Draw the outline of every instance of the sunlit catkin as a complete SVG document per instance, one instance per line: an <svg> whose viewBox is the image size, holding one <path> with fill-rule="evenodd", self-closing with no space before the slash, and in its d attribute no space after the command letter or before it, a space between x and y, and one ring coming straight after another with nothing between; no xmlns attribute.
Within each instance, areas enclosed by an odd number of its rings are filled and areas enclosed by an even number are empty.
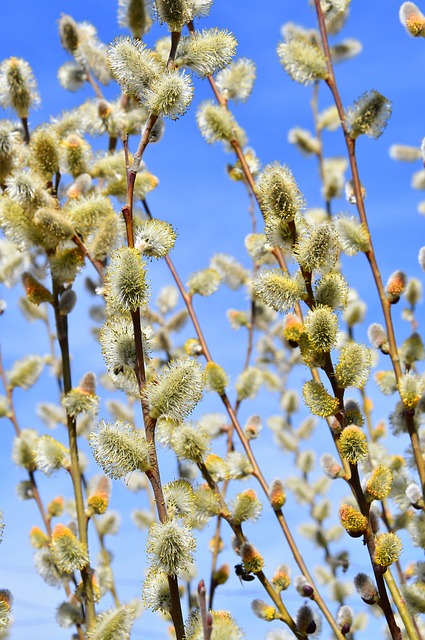
<svg viewBox="0 0 425 640"><path fill-rule="evenodd" d="M20 118L28 118L30 107L37 105L40 100L35 79L30 65L24 60L20 58L12 57L3 61L0 65L0 104L4 109L12 108Z"/></svg>
<svg viewBox="0 0 425 640"><path fill-rule="evenodd" d="M216 81L217 86L224 95L229 100L245 102L249 97L251 93L256 75L256 67L253 61L246 58L239 58L217 74Z"/></svg>
<svg viewBox="0 0 425 640"><path fill-rule="evenodd" d="M321 417L328 417L335 414L338 411L339 403L338 399L330 395L326 390L322 383L311 380L305 383L303 387L303 397L306 404L314 415Z"/></svg>
<svg viewBox="0 0 425 640"><path fill-rule="evenodd" d="M242 146L244 146L245 140L244 132L238 125L231 112L209 100L201 103L196 114L197 123L201 133L207 143L211 144L218 141L229 142L233 140L237 141Z"/></svg>
<svg viewBox="0 0 425 640"><path fill-rule="evenodd" d="M193 18L190 0L155 0L155 7L158 16L161 22L165 22L169 27L170 31L180 32L186 23L187 24Z"/></svg>
<svg viewBox="0 0 425 640"><path fill-rule="evenodd" d="M175 575L180 571L186 569L193 560L193 551L196 546L195 538L190 527L175 520L169 520L163 523L155 523L150 526L148 536L147 545L147 551L152 563L152 566L168 575Z"/></svg>
<svg viewBox="0 0 425 640"><path fill-rule="evenodd" d="M377 91L373 90L363 94L358 99L353 106L347 109L346 114L346 120L349 130L349 134L351 138L355 139L364 134L376 139L382 134L392 111L391 102Z"/></svg>
<svg viewBox="0 0 425 640"><path fill-rule="evenodd" d="M116 38L109 48L108 53L108 61L114 78L125 92L140 98L143 93L161 73L161 67L147 47L139 40L126 37Z"/></svg>
<svg viewBox="0 0 425 640"><path fill-rule="evenodd" d="M139 252L136 248L122 247L113 252L107 272L105 284L108 303L113 307L121 311L134 311L146 303L148 296L148 285L146 279L146 269Z"/></svg>
<svg viewBox="0 0 425 640"><path fill-rule="evenodd" d="M150 407L150 416L158 419L161 415L168 416L178 421L184 418L191 413L201 398L204 384L204 377L200 366L196 361L187 359L174 360L163 371L157 380L148 383L146 392Z"/></svg>
<svg viewBox="0 0 425 640"><path fill-rule="evenodd" d="M410 35L414 37L425 37L425 17L416 5L412 2L404 2L400 8L399 16L402 24Z"/></svg>
<svg viewBox="0 0 425 640"><path fill-rule="evenodd" d="M329 352L336 343L338 328L338 319L335 313L333 313L329 307L323 306L310 310L307 314L304 321L304 326L308 336L315 349L320 352Z"/></svg>
<svg viewBox="0 0 425 640"><path fill-rule="evenodd" d="M336 367L335 372L336 381L340 387L344 388L352 386L362 389L368 380L372 362L370 350L366 346L351 341L344 345L341 350L339 361Z"/></svg>
<svg viewBox="0 0 425 640"><path fill-rule="evenodd" d="M145 93L145 104L154 115L175 119L184 114L188 108L192 100L194 91L192 82L190 76L184 73L170 72L157 77L150 87Z"/></svg>
<svg viewBox="0 0 425 640"><path fill-rule="evenodd" d="M70 574L77 570L83 569L88 563L88 555L86 545L80 542L69 528L62 524L58 524L54 528L50 545L51 553L58 568L65 573Z"/></svg>
<svg viewBox="0 0 425 640"><path fill-rule="evenodd" d="M341 456L350 462L356 464L366 458L368 454L367 437L363 430L359 427L354 425L350 425L343 430L339 438L339 449Z"/></svg>
<svg viewBox="0 0 425 640"><path fill-rule="evenodd" d="M279 60L285 70L294 81L307 85L322 79L326 79L328 75L325 56L322 50L318 46L301 35L296 35L279 44L277 50Z"/></svg>
<svg viewBox="0 0 425 640"><path fill-rule="evenodd" d="M300 277L287 275L284 271L277 269L261 269L253 279L253 291L262 302L276 311L288 311L293 309L299 300L304 298L305 294L304 282Z"/></svg>
<svg viewBox="0 0 425 640"><path fill-rule="evenodd" d="M127 27L135 38L141 39L144 34L148 31L152 23L152 20L149 13L150 3L146 0L119 0L118 5L118 22L120 26Z"/></svg>
<svg viewBox="0 0 425 640"><path fill-rule="evenodd" d="M305 203L304 198L297 185L290 169L277 163L274 163L267 166L259 177L258 188L258 194L262 207L265 216L272 215L290 222L304 207Z"/></svg>
<svg viewBox="0 0 425 640"><path fill-rule="evenodd" d="M146 471L150 466L149 454L150 448L142 431L118 420L113 423L108 423L103 420L98 425L96 431L90 433L89 441L94 457L107 476L113 479L122 477L133 471Z"/></svg>
<svg viewBox="0 0 425 640"><path fill-rule="evenodd" d="M181 39L179 45L178 54L180 63L188 67L198 75L203 78L211 75L223 69L230 63L235 53L236 45L236 40L232 34L225 30L220 30L216 28L203 30Z"/></svg>
<svg viewBox="0 0 425 640"><path fill-rule="evenodd" d="M376 539L375 557L374 559L375 563L385 568L396 562L400 557L402 550L402 542L396 533L383 533L378 535Z"/></svg>

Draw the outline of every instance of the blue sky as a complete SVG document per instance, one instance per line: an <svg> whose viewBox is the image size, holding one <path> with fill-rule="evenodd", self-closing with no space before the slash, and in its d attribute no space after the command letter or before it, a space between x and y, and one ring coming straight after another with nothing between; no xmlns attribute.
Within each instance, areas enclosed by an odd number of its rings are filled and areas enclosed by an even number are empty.
<svg viewBox="0 0 425 640"><path fill-rule="evenodd" d="M394 142L419 146L425 133L423 122L423 74L424 42L408 37L398 19L399 2L392 0L353 0L350 19L339 37L360 38L364 51L356 58L335 67L343 102L350 106L365 90L376 89L393 101L393 113L384 135L377 142L365 137L358 142L358 157L362 179L367 191L367 210L383 279L397 268L422 279L417 260L418 249L425 244L424 219L416 210L422 194L410 188L411 174L421 166L396 163L388 157L388 149ZM230 253L249 266L243 242L250 229L247 196L240 184L229 183L224 166L233 159L218 145L208 147L196 129L196 104L211 96L207 81L195 80L195 100L187 115L174 123L168 123L162 144L149 148L145 159L151 171L160 177L160 184L149 200L154 214L172 223L179 235L172 257L184 281L190 272L207 267L213 253ZM260 5L254 0L234 2L216 0L209 18L198 25L228 28L239 41L237 55L254 59L259 73L250 102L233 110L263 165L277 160L290 166L310 207L322 206L316 160L302 157L287 141L288 130L294 126L312 129L311 88L297 85L281 69L275 53L282 23L290 21L313 28L316 16L306 0L269 1ZM68 59L59 42L56 23L62 12L93 23L104 43L124 32L117 26L115 2L25 1L8 4L8 18L0 23L0 60L13 55L29 61L37 78L42 104L30 117L31 128L92 96L89 87L78 94L67 94L56 81L57 67ZM24 640L30 630L32 640L69 639L69 631L59 629L51 619L54 608L64 599L62 593L44 585L33 569L27 530L39 522L35 505L15 501L15 485L24 476L8 459L13 434L8 423L0 422L0 507L5 513L6 528L0 550L0 585L11 589L15 596L13 640ZM139 595L144 564L144 537L130 521L130 511L140 505L140 494L132 495L119 483L114 483L112 508L123 510L122 532L109 543L115 554L118 587L124 600ZM245 336L230 329L224 314L229 305L242 309L247 304L242 293L235 299L224 290L196 305L215 359L235 377L243 365ZM0 320L0 343L6 367L28 352L45 354L49 349L42 326L25 324L13 306L17 294L2 289L0 295L8 301L8 310ZM80 308L70 329L75 383L87 370L102 371L99 347L84 328L89 300L80 286ZM249 639L264 637L269 628L255 618L247 607L250 598L263 597L255 582L242 587L233 575L216 606L234 610ZM366 262L361 256L344 261L349 282L368 303L367 324L383 321ZM18 415L24 427L40 426L33 412L41 393L56 401L54 380L45 373L33 391L16 393ZM259 547L267 549L266 566L270 574L277 563L290 561L285 542L275 544L275 524L266 517L262 526L247 528ZM268 481L285 472L289 462L275 447L267 432L255 448L266 467ZM149 614L136 623L134 638L166 638L165 625ZM46 502L59 493L71 494L69 479L59 474L54 480L39 478ZM246 402L241 411L241 423L253 412L264 412L265 417L279 410L277 401L261 397L259 403ZM171 281L163 264L150 265L153 295ZM345 154L341 132L324 135L326 156ZM371 383L375 419L386 418L393 404L376 394L376 387ZM313 444L318 454L333 449L323 424ZM393 310L400 341L409 335L409 326L399 320L401 308ZM147 38L148 44L166 33L165 29L156 24ZM289 521L301 512L292 498L286 507ZM328 90L320 88L320 108L332 104ZM301 603L292 592L288 597L288 606L293 612ZM221 411L221 407L207 395L206 411ZM367 570L361 551L352 571ZM228 543L222 561L237 563ZM163 463L172 478L174 461L165 455ZM335 211L350 211L350 205L341 200L336 203ZM308 542L302 543L313 564L317 561ZM199 549L206 547L211 530L202 534ZM107 89L107 96L116 96L115 86ZM424 318L422 306L417 313L420 323ZM293 384L308 377L303 371ZM360 339L365 339L365 328L359 330ZM200 568L207 573L208 560ZM359 546L351 545L354 557ZM97 472L92 461L89 472ZM351 543L344 538L341 547Z"/></svg>

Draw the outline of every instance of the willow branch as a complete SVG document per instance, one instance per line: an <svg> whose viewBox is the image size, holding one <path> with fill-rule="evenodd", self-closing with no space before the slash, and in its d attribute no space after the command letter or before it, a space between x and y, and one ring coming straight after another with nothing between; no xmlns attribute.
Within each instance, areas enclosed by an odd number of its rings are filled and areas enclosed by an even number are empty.
<svg viewBox="0 0 425 640"><path fill-rule="evenodd" d="M328 75L326 81L334 99L340 119L348 154L352 176L355 199L360 220L369 235L369 248L365 253L370 266L379 297L386 327L389 346L389 353L397 382L399 381L402 375L402 370L398 353L391 313L391 306L386 296L372 241L362 193L361 184L355 151L355 141L350 136L345 118L345 113L340 96L334 73L323 12L319 0L314 0L324 52L326 57L326 62ZM406 411L406 423L422 488L422 493L425 500L425 462L422 456L419 438L415 424L413 412Z"/></svg>

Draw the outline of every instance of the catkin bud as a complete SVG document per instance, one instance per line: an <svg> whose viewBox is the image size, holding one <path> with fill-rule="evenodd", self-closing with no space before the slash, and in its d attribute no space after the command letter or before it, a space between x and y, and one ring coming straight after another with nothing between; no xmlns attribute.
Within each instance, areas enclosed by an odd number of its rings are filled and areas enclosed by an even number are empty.
<svg viewBox="0 0 425 640"><path fill-rule="evenodd" d="M214 362L209 362L205 367L206 385L208 389L217 393L221 396L224 394L228 385L228 377L224 369Z"/></svg>
<svg viewBox="0 0 425 640"><path fill-rule="evenodd" d="M339 448L341 456L350 462L356 464L360 461L365 459L368 454L367 439L365 434L360 427L353 425L346 427L341 433L339 439Z"/></svg>
<svg viewBox="0 0 425 640"><path fill-rule="evenodd" d="M397 390L397 381L395 375L393 371L377 371L374 375L374 379L381 391L386 395L390 395Z"/></svg>
<svg viewBox="0 0 425 640"><path fill-rule="evenodd" d="M332 478L330 479L335 479L343 475L343 470L341 466L334 457L330 454L323 454L320 460L320 463L323 470L327 477Z"/></svg>
<svg viewBox="0 0 425 640"><path fill-rule="evenodd" d="M103 261L109 256L116 245L118 230L118 220L116 215L107 215L100 224L95 236L90 245L90 253L96 260Z"/></svg>
<svg viewBox="0 0 425 640"><path fill-rule="evenodd" d="M412 483L407 486L405 492L406 496L411 504L416 509L423 509L425 505L422 493L419 487L416 483Z"/></svg>
<svg viewBox="0 0 425 640"><path fill-rule="evenodd" d="M293 314L287 314L284 319L283 336L288 342L291 347L295 347L298 346L299 341L304 329L302 321L298 317Z"/></svg>
<svg viewBox="0 0 425 640"><path fill-rule="evenodd" d="M11 369L8 373L8 387L12 389L16 387L22 388L26 390L33 386L36 382L41 374L44 364L43 359L39 356L26 356L20 360L16 361Z"/></svg>
<svg viewBox="0 0 425 640"><path fill-rule="evenodd" d="M119 0L118 11L118 22L120 26L128 28L135 38L141 39L144 34L148 31L152 23L149 13L149 3L145 0Z"/></svg>
<svg viewBox="0 0 425 640"><path fill-rule="evenodd" d="M351 537L360 537L366 531L368 522L366 517L359 511L350 505L342 504L339 511L340 523Z"/></svg>
<svg viewBox="0 0 425 640"><path fill-rule="evenodd" d="M360 573L355 576L354 581L354 585L356 590L364 602L371 605L376 604L379 600L379 594L377 588L367 574Z"/></svg>
<svg viewBox="0 0 425 640"><path fill-rule="evenodd" d="M299 83L307 85L312 83L321 79L326 79L328 75L325 56L322 50L315 44L299 33L293 37L287 38L287 41L279 44L277 50L278 57L281 64L292 79Z"/></svg>
<svg viewBox="0 0 425 640"><path fill-rule="evenodd" d="M399 537L393 533L384 533L377 536L376 540L375 555L374 562L384 568L386 568L398 560L402 550L402 543Z"/></svg>
<svg viewBox="0 0 425 640"><path fill-rule="evenodd" d="M61 18L58 22L59 35L63 48L70 53L73 54L78 47L79 41L78 25L71 16L62 14Z"/></svg>
<svg viewBox="0 0 425 640"><path fill-rule="evenodd" d="M171 32L175 31L180 32L185 24L186 24L193 18L191 10L191 4L189 0L155 0L155 7L160 21L167 23Z"/></svg>
<svg viewBox="0 0 425 640"><path fill-rule="evenodd" d="M340 387L345 388L352 386L362 389L367 381L369 376L370 370L372 364L370 350L364 345L358 344L353 341L350 341L342 347L339 360L335 370L335 375L337 382Z"/></svg>
<svg viewBox="0 0 425 640"><path fill-rule="evenodd" d="M146 96L144 101L151 113L157 116L168 117L172 119L176 119L185 113L189 106L192 100L194 91L192 81L189 75L183 73L172 72L162 75L156 78L150 89L146 91Z"/></svg>
<svg viewBox="0 0 425 640"><path fill-rule="evenodd" d="M338 399L328 393L322 383L311 380L306 382L303 387L303 398L312 413L320 417L328 417L335 414L339 408L339 403Z"/></svg>
<svg viewBox="0 0 425 640"><path fill-rule="evenodd" d="M24 60L20 58L12 57L3 61L0 65L0 83L1 87L0 96L0 105L6 109L10 107L17 113L18 117L24 119L28 118L30 107L38 103L40 100L35 79L30 65Z"/></svg>
<svg viewBox="0 0 425 640"><path fill-rule="evenodd" d="M418 255L418 260L419 264L424 271L425 271L425 246L424 246L420 248Z"/></svg>
<svg viewBox="0 0 425 640"><path fill-rule="evenodd" d="M168 222L156 219L141 222L136 228L134 246L140 251L142 255L149 257L161 258L167 255L174 246L177 235L173 228Z"/></svg>
<svg viewBox="0 0 425 640"><path fill-rule="evenodd" d="M296 617L296 622L298 631L302 634L307 636L315 633L317 629L317 623L314 617L313 610L308 605L304 605L298 609Z"/></svg>
<svg viewBox="0 0 425 640"><path fill-rule="evenodd" d="M293 220L296 214L300 212L305 206L305 201L303 196L300 192L290 169L277 163L273 163L268 165L263 171L259 178L258 189L258 193L265 215L272 215L287 221Z"/></svg>
<svg viewBox="0 0 425 640"><path fill-rule="evenodd" d="M47 511L49 516L49 518L58 517L62 515L64 507L64 500L62 496L59 496L48 503L47 507Z"/></svg>
<svg viewBox="0 0 425 640"><path fill-rule="evenodd" d="M380 350L384 353L388 354L389 346L388 342L388 338L385 329L379 323L374 323L369 326L368 331L368 338L372 346Z"/></svg>
<svg viewBox="0 0 425 640"><path fill-rule="evenodd" d="M135 428L118 420L111 424L102 420L97 427L97 431L90 433L89 438L89 443L96 461L108 477L115 479L122 477L135 470L146 471L150 466L149 454L150 448L142 431Z"/></svg>
<svg viewBox="0 0 425 640"><path fill-rule="evenodd" d="M249 572L256 573L262 570L264 566L264 560L260 554L255 547L248 542L244 542L241 546L239 552L243 562L245 570Z"/></svg>
<svg viewBox="0 0 425 640"><path fill-rule="evenodd" d="M407 278L405 273L399 270L397 270L391 274L388 280L385 288L386 296L388 300L391 304L395 304L398 302L406 287L407 282Z"/></svg>
<svg viewBox="0 0 425 640"><path fill-rule="evenodd" d="M134 311L146 303L148 295L148 286L146 280L146 269L144 264L137 249L128 247L121 247L113 252L106 276L105 291L109 303L121 311Z"/></svg>
<svg viewBox="0 0 425 640"><path fill-rule="evenodd" d="M280 615L278 611L272 606L259 599L252 600L251 606L253 613L259 618L265 621L270 622L276 619L280 619Z"/></svg>
<svg viewBox="0 0 425 640"><path fill-rule="evenodd" d="M86 545L80 542L69 528L61 524L57 524L52 533L52 538L50 547L54 561L58 568L65 573L71 574L73 571L80 570L86 566L89 560Z"/></svg>
<svg viewBox="0 0 425 640"><path fill-rule="evenodd" d="M111 490L111 480L105 476L100 476L96 478L96 482L87 499L87 505L93 514L99 515L105 513L108 507Z"/></svg>
<svg viewBox="0 0 425 640"><path fill-rule="evenodd" d="M261 512L262 506L257 496L256 492L252 489L249 489L238 494L233 502L231 511L232 513L233 520L238 526L244 522L249 520L253 522L258 519Z"/></svg>
<svg viewBox="0 0 425 640"><path fill-rule="evenodd" d="M344 405L344 412L347 425L356 425L360 427L364 425L365 421L363 416L359 405L357 401L353 399L347 399Z"/></svg>
<svg viewBox="0 0 425 640"><path fill-rule="evenodd" d="M207 143L211 144L218 141L229 142L235 140L239 143L241 147L245 147L246 141L243 130L238 125L234 117L229 110L214 103L208 100L201 103L196 114L197 123L201 133Z"/></svg>
<svg viewBox="0 0 425 640"><path fill-rule="evenodd" d="M62 468L69 469L70 465L70 461L69 452L67 448L50 435L44 435L39 437L34 445L34 451L36 464L37 468L48 476Z"/></svg>
<svg viewBox="0 0 425 640"><path fill-rule="evenodd" d="M294 586L297 591L302 597L306 597L311 598L314 594L314 588L303 575L299 575L294 578L293 582Z"/></svg>
<svg viewBox="0 0 425 640"><path fill-rule="evenodd" d="M344 605L339 608L337 615L337 622L340 628L342 633L344 636L349 633L353 623L354 617L354 613L352 608L348 605Z"/></svg>
<svg viewBox="0 0 425 640"><path fill-rule="evenodd" d="M31 274L25 271L22 276L22 281L25 292L28 300L37 306L45 302L53 304L53 296L49 290L45 287Z"/></svg>
<svg viewBox="0 0 425 640"><path fill-rule="evenodd" d="M416 278L409 278L407 285L404 292L404 296L407 301L413 309L417 303L421 301L422 297L422 285L420 281Z"/></svg>
<svg viewBox="0 0 425 640"><path fill-rule="evenodd" d="M277 478L271 483L269 491L269 498L270 504L275 511L280 510L284 505L286 501L286 494L281 480Z"/></svg>
<svg viewBox="0 0 425 640"><path fill-rule="evenodd" d="M49 544L49 538L39 527L35 526L31 528L29 536L31 545L36 549L43 548Z"/></svg>
<svg viewBox="0 0 425 640"><path fill-rule="evenodd" d="M189 291L189 295L193 296L193 295L197 294L205 297L210 295L215 292L218 288L222 279L221 275L216 269L208 268L194 273L189 276L187 284Z"/></svg>
<svg viewBox="0 0 425 640"><path fill-rule="evenodd" d="M187 570L188 566L193 562L192 552L195 548L196 544L192 531L189 526L182 524L175 520L169 520L163 523L153 523L149 529L147 544L147 551L154 567L158 570L164 571L168 575L174 575L183 570Z"/></svg>
<svg viewBox="0 0 425 640"><path fill-rule="evenodd" d="M334 310L344 309L347 305L349 288L346 280L340 273L331 273L326 275L315 283L315 289L314 293L317 306L326 306Z"/></svg>
<svg viewBox="0 0 425 640"><path fill-rule="evenodd" d="M52 176L59 171L59 162L58 141L51 128L41 127L35 130L32 135L30 144L31 154L31 162L37 172L41 174L44 179L50 180Z"/></svg>
<svg viewBox="0 0 425 640"><path fill-rule="evenodd" d="M184 418L192 412L194 408L201 398L204 384L204 377L200 366L197 362L187 359L175 360L168 365L168 369L164 369L158 379L148 383L146 392L150 407L150 415L154 418L158 418L162 415L168 416L178 421Z"/></svg>
<svg viewBox="0 0 425 640"><path fill-rule="evenodd" d="M179 63L188 67L202 78L206 78L223 69L230 63L235 53L236 47L236 40L233 35L225 30L221 30L216 28L205 29L200 32L196 32L187 37L180 39L178 51Z"/></svg>
<svg viewBox="0 0 425 640"><path fill-rule="evenodd" d="M374 500L382 500L388 496L391 490L393 476L391 471L389 468L379 464L372 472L368 480L364 491L365 497L368 502L372 502Z"/></svg>
<svg viewBox="0 0 425 640"><path fill-rule="evenodd" d="M399 16L402 24L410 35L414 37L425 37L425 17L413 2L404 2L400 8Z"/></svg>
<svg viewBox="0 0 425 640"><path fill-rule="evenodd" d="M69 314L73 309L77 301L77 295L73 289L67 289L60 295L59 304L59 313L61 316L65 316Z"/></svg>
<svg viewBox="0 0 425 640"><path fill-rule="evenodd" d="M304 321L304 326L309 339L317 351L322 352L329 352L335 344L338 330L338 320L336 314L333 313L329 307L317 307L308 312Z"/></svg>
<svg viewBox="0 0 425 640"><path fill-rule="evenodd" d="M252 440L257 439L259 435L262 428L262 424L260 416L255 414L248 418L245 424L244 429L244 434L248 440Z"/></svg>
<svg viewBox="0 0 425 640"><path fill-rule="evenodd" d="M276 570L274 574L272 579L272 583L275 589L279 592L286 590L290 585L291 580L289 575L291 574L290 569L286 564L281 564Z"/></svg>
<svg viewBox="0 0 425 640"><path fill-rule="evenodd" d="M171 438L171 445L179 459L190 460L196 463L201 463L205 458L207 452L210 446L210 439L206 430L199 423L195 425L188 422L175 428Z"/></svg>
<svg viewBox="0 0 425 640"><path fill-rule="evenodd" d="M420 375L411 371L402 375L398 383L398 387L403 404L407 410L411 410L415 409L425 389L425 379Z"/></svg>
<svg viewBox="0 0 425 640"><path fill-rule="evenodd" d="M228 564L227 563L223 565L222 565L213 573L212 578L213 581L215 585L221 585L226 583L229 577L230 573L230 568Z"/></svg>
<svg viewBox="0 0 425 640"><path fill-rule="evenodd" d="M108 50L108 62L113 76L125 93L136 96L140 99L147 87L151 85L161 73L161 67L144 43L139 40L126 37L122 37L114 40Z"/></svg>
<svg viewBox="0 0 425 640"><path fill-rule="evenodd" d="M31 472L36 469L36 464L34 446L37 439L37 432L32 429L23 429L14 439L12 451L12 459L14 463L26 469ZM25 499L27 491L25 487L23 487L24 491L22 493Z"/></svg>
<svg viewBox="0 0 425 640"><path fill-rule="evenodd" d="M261 269L254 278L252 282L253 287L253 291L263 303L276 311L288 311L294 307L300 299L304 299L305 291L304 283L300 277L288 275L280 269Z"/></svg>
<svg viewBox="0 0 425 640"><path fill-rule="evenodd" d="M415 162L421 158L421 150L417 147L406 145L395 144L390 146L389 153L390 157L394 160L402 161L407 162Z"/></svg>
<svg viewBox="0 0 425 640"><path fill-rule="evenodd" d="M353 140L364 134L377 139L382 133L392 112L391 102L378 92L374 90L362 94L358 99L353 106L346 110L346 122L349 129L349 135Z"/></svg>
<svg viewBox="0 0 425 640"><path fill-rule="evenodd" d="M67 170L71 174L73 178L77 178L81 174L88 173L87 159L88 160L89 147L88 143L84 141L82 137L75 133L73 133L64 138L61 143L63 151L63 155Z"/></svg>
<svg viewBox="0 0 425 640"><path fill-rule="evenodd" d="M256 68L254 63L250 60L246 58L239 58L217 74L216 79L217 88L225 95L228 100L240 101L245 102L250 96L256 75Z"/></svg>

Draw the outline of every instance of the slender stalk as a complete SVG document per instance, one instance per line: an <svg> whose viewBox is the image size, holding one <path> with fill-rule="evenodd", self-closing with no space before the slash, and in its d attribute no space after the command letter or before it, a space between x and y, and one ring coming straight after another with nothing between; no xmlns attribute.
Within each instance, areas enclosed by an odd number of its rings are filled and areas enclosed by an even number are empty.
<svg viewBox="0 0 425 640"><path fill-rule="evenodd" d="M319 125L318 112L318 96L320 84L317 80L313 87L313 94L311 102L315 132L319 145L319 149L316 154L319 166L319 172L322 184L325 185L325 175L323 151L322 136L322 132ZM325 200L325 205L328 219L331 219L332 215L331 206L331 202L327 197Z"/></svg>
<svg viewBox="0 0 425 640"><path fill-rule="evenodd" d="M203 628L203 632L204 640L210 640L212 632L213 626L212 615L207 611L206 602L206 593L205 584L203 580L201 580L198 585L198 595L199 599L202 622Z"/></svg>
<svg viewBox="0 0 425 640"><path fill-rule="evenodd" d="M75 418L67 414L67 424L71 465L70 472L73 485L78 527L79 537L80 541L88 548L87 521L82 488L81 473L78 450L76 422ZM56 329L62 360L63 381L65 394L71 391L72 385L69 346L67 316L60 315L59 310L58 299L60 291L60 287L53 278L53 288ZM90 567L86 567L81 570L86 609L87 626L90 627L94 622L96 618L92 580L92 575Z"/></svg>
<svg viewBox="0 0 425 640"><path fill-rule="evenodd" d="M134 339L136 355L135 373L140 393L140 400L147 442L151 445L150 452L150 468L146 471L146 475L151 485L154 494L158 516L162 524L168 519L162 487L155 443L155 432L156 420L150 417L149 410L145 394L146 384L146 376L143 349L143 341L140 320L140 308L131 312L134 334ZM124 148L127 167L127 199L122 211L125 222L127 235L127 243L130 248L134 247L133 210L133 191L136 177L144 151L149 143L149 134L158 117L151 114L143 133L131 168L128 167L129 154L128 147L128 137L124 141ZM180 599L177 575L167 575L171 601L171 609L170 613L173 621L177 640L183 640L185 636L185 631Z"/></svg>
<svg viewBox="0 0 425 640"><path fill-rule="evenodd" d="M413 617L412 619L407 608L405 601L402 597L391 572L388 568L384 574L384 578L390 592L393 600L399 612L406 630L406 632L410 640L421 640L421 635Z"/></svg>

